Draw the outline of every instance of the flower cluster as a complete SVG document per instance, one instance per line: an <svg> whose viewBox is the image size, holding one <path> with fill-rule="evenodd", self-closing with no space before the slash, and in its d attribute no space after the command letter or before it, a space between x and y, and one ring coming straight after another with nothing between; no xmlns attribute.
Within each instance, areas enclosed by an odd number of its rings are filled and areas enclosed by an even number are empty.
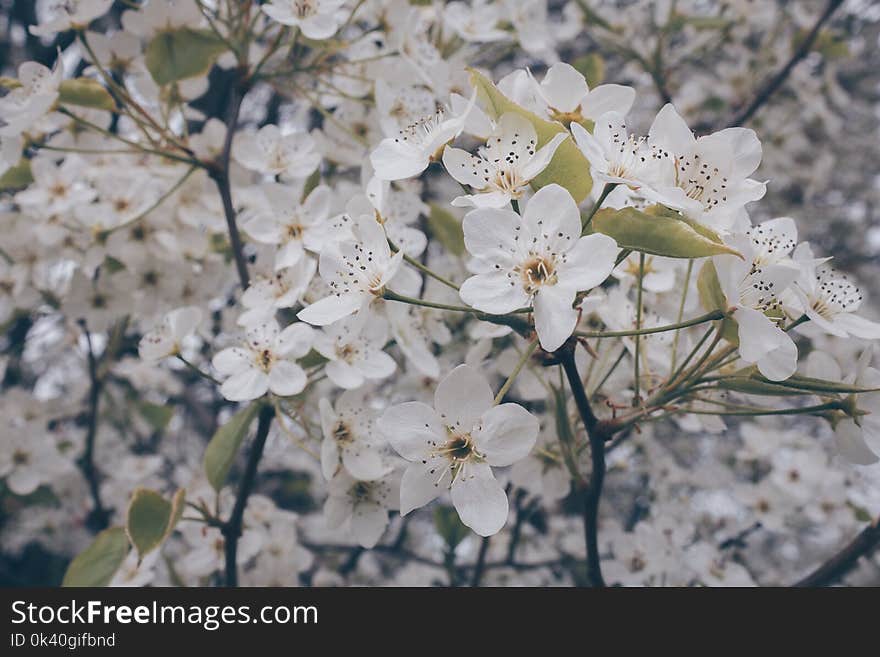
<svg viewBox="0 0 880 657"><path fill-rule="evenodd" d="M247 4L157 0L122 10L103 0L54 5L29 31L41 39L72 35L52 66L29 60L0 81L0 180L4 233L0 238L0 320L4 325L0 498L15 516L2 529L2 549L16 554L32 543L72 558L65 581L126 585L157 583L225 584L457 583L463 572L492 583L750 584L791 579L880 511L875 463L880 459L880 373L871 366L880 332L860 289L790 217L759 209L776 179L778 145L768 128L744 126L771 95L731 122L707 121L686 83L673 99L664 70L709 48L703 34L752 36L746 5L698 22L701 3L680 3L648 20L670 39L645 55L633 46L638 29L606 23L597 2L493 1L414 3L392 0L279 0ZM745 568L736 552L755 531L776 537L790 563ZM596 52L579 58L583 25L624 58L615 73L633 85L603 83L604 61ZM826 531L803 549L794 528L807 522ZM136 510L146 503L168 511L145 520ZM120 548L94 553L97 535Z"/></svg>

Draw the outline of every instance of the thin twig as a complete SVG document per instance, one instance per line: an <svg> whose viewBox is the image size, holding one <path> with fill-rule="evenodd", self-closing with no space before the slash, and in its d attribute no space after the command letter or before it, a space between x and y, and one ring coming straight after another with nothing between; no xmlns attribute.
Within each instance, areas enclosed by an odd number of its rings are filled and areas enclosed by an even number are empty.
<svg viewBox="0 0 880 657"><path fill-rule="evenodd" d="M246 467L238 491L232 512L228 520L223 524L222 531L224 537L225 563L225 580L226 586L238 586L237 559L237 545L242 532L243 518L248 499L254 487L258 465L261 459L275 410L271 404L265 404L260 410L256 435L253 442Z"/></svg>
<svg viewBox="0 0 880 657"><path fill-rule="evenodd" d="M810 52L823 26L837 9L843 4L843 0L830 0L825 10L819 17L811 30L780 71L765 84L756 95L752 102L731 120L727 127L735 127L743 125L751 119L757 112L775 93L785 82L797 64L801 62Z"/></svg>
<svg viewBox="0 0 880 657"><path fill-rule="evenodd" d="M861 557L868 556L880 543L880 518L878 518L855 537L850 543L811 573L794 584L795 587L819 587L831 585L836 582L853 568Z"/></svg>

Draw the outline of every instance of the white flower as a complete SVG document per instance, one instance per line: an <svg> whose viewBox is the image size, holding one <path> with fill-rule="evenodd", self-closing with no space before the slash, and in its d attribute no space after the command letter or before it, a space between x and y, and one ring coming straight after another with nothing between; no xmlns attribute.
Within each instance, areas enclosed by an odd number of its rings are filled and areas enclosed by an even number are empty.
<svg viewBox="0 0 880 657"><path fill-rule="evenodd" d="M364 322L358 316L337 322L315 335L314 349L330 361L325 366L325 373L333 383L343 388L352 389L360 387L368 380L377 380L386 378L395 372L396 366L394 359L383 351L388 339L388 326L386 320L374 315L369 315Z"/></svg>
<svg viewBox="0 0 880 657"><path fill-rule="evenodd" d="M346 0L272 0L262 6L262 11L276 21L284 25L299 27L305 37L315 40L322 40L331 37L338 29L344 19L346 11L339 11Z"/></svg>
<svg viewBox="0 0 880 657"><path fill-rule="evenodd" d="M562 499L568 494L571 488L571 476L565 464L555 430L552 425L543 426L536 446L528 456L514 464L511 470L511 482L516 486L523 488L533 494L542 498L547 502L551 502Z"/></svg>
<svg viewBox="0 0 880 657"><path fill-rule="evenodd" d="M273 276L256 278L242 295L241 302L245 309L236 322L241 326L248 326L258 323L270 321L278 309L294 307L301 300L314 276L317 268L317 262L312 257L304 257L294 266L285 268L275 272Z"/></svg>
<svg viewBox="0 0 880 657"><path fill-rule="evenodd" d="M277 125L266 125L256 132L252 131L244 132L236 136L232 154L236 161L246 168L264 174L279 175L283 174L295 178L304 178L310 175L320 163L321 155L317 152L314 140L308 133L294 132L283 136Z"/></svg>
<svg viewBox="0 0 880 657"><path fill-rule="evenodd" d="M468 42L482 43L503 40L509 38L508 33L496 27L501 15L501 9L497 4L484 0L474 0L470 6L463 2L458 1L447 3L443 15L444 19L460 38Z"/></svg>
<svg viewBox="0 0 880 657"><path fill-rule="evenodd" d="M693 219L724 228L729 226L737 211L747 203L763 198L767 184L748 178L759 166L762 156L761 143L753 130L744 128L728 128L697 139L670 103L660 110L649 131L648 142L655 155L672 163L673 167L664 169L664 179L655 186L657 201L680 210Z"/></svg>
<svg viewBox="0 0 880 657"><path fill-rule="evenodd" d="M847 461L859 465L870 465L880 461L880 398L880 392L870 392L854 395L855 406L857 411L864 414L837 420L834 424L834 437L838 451ZM870 348L863 351L853 374L845 377L837 361L826 352L815 350L807 357L806 375L834 382L843 381L853 385L869 389L880 389L880 371L870 366L874 350Z"/></svg>
<svg viewBox="0 0 880 657"><path fill-rule="evenodd" d="M494 535L504 526L508 513L508 500L503 488L495 478L491 468L511 465L526 456L535 444L539 428L538 420L519 405L507 403L493 407L493 394L486 379L475 369L462 364L440 381L435 392L433 408L421 402L410 402L388 408L379 421L379 427L388 437L393 448L410 463L401 480L400 511L404 515L436 498L446 488L450 489L453 503L463 523L482 536Z"/></svg>
<svg viewBox="0 0 880 657"><path fill-rule="evenodd" d="M18 79L21 86L12 90L0 100L0 135L11 137L16 136L34 125L41 117L49 112L57 99L63 74L63 70L60 58L53 71L36 62L23 62L18 69Z"/></svg>
<svg viewBox="0 0 880 657"><path fill-rule="evenodd" d="M362 481L374 480L386 475L389 469L384 465L379 450L383 441L377 436L373 413L366 404L363 391L344 391L336 401L334 408L326 398L322 397L319 402L322 432L324 437L321 448L321 466L324 477L329 480L337 473L341 464L350 475Z"/></svg>
<svg viewBox="0 0 880 657"><path fill-rule="evenodd" d="M308 353L313 341L313 328L301 323L293 324L280 331L277 323L273 321L254 326L248 329L244 346L227 348L216 354L212 361L213 366L222 376L227 377L220 389L222 396L232 401L243 401L255 399L269 391L280 396L289 396L297 394L303 390L307 382L306 374L295 361Z"/></svg>
<svg viewBox="0 0 880 657"><path fill-rule="evenodd" d="M386 313L390 322L391 330L396 345L412 365L426 376L436 379L440 374L440 365L432 350L432 344L446 345L452 340L452 335L439 314L430 309L408 304L396 303L386 305Z"/></svg>
<svg viewBox="0 0 880 657"><path fill-rule="evenodd" d="M83 181L82 171L84 162L76 156L69 156L58 166L49 157L38 157L31 160L31 168L34 181L28 188L17 193L14 200L21 205L30 208L38 208L46 214L62 213L76 207L88 207L88 203L95 197L95 191Z"/></svg>
<svg viewBox="0 0 880 657"><path fill-rule="evenodd" d="M580 123L584 119L595 122L604 113L614 111L624 116L628 113L635 99L635 90L630 87L614 84L601 85L591 90L582 74L569 64L562 62L558 62L549 68L541 83L537 84L533 79L536 94L546 105L543 109L552 118L566 122Z"/></svg>
<svg viewBox="0 0 880 657"><path fill-rule="evenodd" d="M354 239L344 240L337 244L330 244L322 251L319 262L319 273L331 290L332 294L312 304L298 313L298 318L313 325L324 326L366 308L374 298L382 295L384 288L397 273L403 260L403 252L397 252L392 256L384 229L371 217L361 217L353 228Z"/></svg>
<svg viewBox="0 0 880 657"><path fill-rule="evenodd" d="M173 356L180 352L184 339L194 332L202 320L202 311L198 307L188 306L173 310L166 314L161 323L145 334L139 344L139 353L142 360L149 361L157 361L168 356Z"/></svg>
<svg viewBox="0 0 880 657"><path fill-rule="evenodd" d="M497 208L505 207L510 200L521 198L531 181L549 165L556 150L567 137L567 133L560 132L541 148L537 148L538 137L535 128L529 120L517 113L506 113L500 117L496 128L485 146L475 156L461 149L449 147L444 150L443 163L450 175L463 185L467 185L482 193L457 197L451 204L455 206L467 206Z"/></svg>
<svg viewBox="0 0 880 657"><path fill-rule="evenodd" d="M475 101L475 94L464 111L456 116L447 117L446 109L440 108L414 121L399 131L398 136L384 138L371 154L370 160L377 177L384 180L398 180L413 177L422 173L432 161L437 161L446 145L462 132L466 118Z"/></svg>
<svg viewBox="0 0 880 657"><path fill-rule="evenodd" d="M265 209L255 210L242 224L242 229L258 242L278 246L275 256L275 271L297 265L303 257L306 249L316 253L320 251L328 237L328 220L332 193L329 187L322 185L315 188L301 204L292 197L290 188L273 183L262 188L269 205Z"/></svg>
<svg viewBox="0 0 880 657"><path fill-rule="evenodd" d="M637 190L653 184L661 178L662 167L671 168L667 162L649 147L645 137L638 138L628 134L624 115L616 111L610 111L603 114L596 119L592 135L580 123L572 123L570 127L576 143L589 162L593 178L607 184L622 184Z"/></svg>
<svg viewBox="0 0 880 657"><path fill-rule="evenodd" d="M794 253L793 259L802 269L793 289L799 298L803 307L803 311L812 322L828 333L840 337L854 337L866 339L880 339L880 324L871 321L855 314L862 304L863 296L858 286L825 263L826 259L814 259L809 243L799 244Z"/></svg>
<svg viewBox="0 0 880 657"><path fill-rule="evenodd" d="M52 34L74 28L83 29L94 19L106 13L113 4L113 0L54 0L48 4L48 20L29 27L29 31L36 36L48 36Z"/></svg>
<svg viewBox="0 0 880 657"><path fill-rule="evenodd" d="M463 223L466 248L476 259L475 270L481 272L466 280L459 291L462 301L479 310L496 314L504 314L529 305L534 305L535 325L542 348L548 351L558 349L573 332L579 312L572 307L577 292L591 289L605 280L612 271L618 251L616 243L611 237L596 233L581 238L581 219L575 202L565 188L552 184L541 189L529 200L522 217L510 210L476 209L467 214Z"/></svg>
<svg viewBox="0 0 880 657"><path fill-rule="evenodd" d="M797 366L797 348L789 335L777 325L784 317L779 296L793 283L798 274L797 266L787 263L761 264L756 258L756 250L749 236L733 235L726 242L742 253L743 258L727 254L715 256L713 260L719 283L738 326L739 354L744 361L755 364L764 376L775 381L788 379L795 371Z"/></svg>
<svg viewBox="0 0 880 657"><path fill-rule="evenodd" d="M388 525L388 510L398 508L400 477L395 473L391 473L380 479L373 481L359 481L344 472L340 472L329 482L329 494L324 507L324 515L330 528L336 528L347 524L350 532L355 540L363 547L369 549L376 545Z"/></svg>
<svg viewBox="0 0 880 657"><path fill-rule="evenodd" d="M40 485L52 482L69 467L69 463L61 456L55 443L50 436L38 431L27 430L21 427L15 428L7 426L3 436L3 447L0 451L0 478L4 478L7 488L17 495L28 495L34 492Z"/></svg>

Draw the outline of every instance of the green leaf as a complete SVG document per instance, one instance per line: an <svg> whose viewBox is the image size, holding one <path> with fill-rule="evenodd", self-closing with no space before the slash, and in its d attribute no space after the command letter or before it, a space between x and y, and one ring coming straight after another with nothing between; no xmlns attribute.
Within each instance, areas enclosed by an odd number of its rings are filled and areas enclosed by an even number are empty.
<svg viewBox="0 0 880 657"><path fill-rule="evenodd" d="M782 386L775 383L757 380L749 376L736 376L726 377L717 381L718 387L740 393L765 396L794 396L808 394L813 394L807 391L800 391Z"/></svg>
<svg viewBox="0 0 880 657"><path fill-rule="evenodd" d="M725 310L727 305L726 298L721 288L713 262L710 260L705 262L698 275L697 282L698 291L701 303L706 310L709 311L720 309Z"/></svg>
<svg viewBox="0 0 880 657"><path fill-rule="evenodd" d="M155 431L163 431L167 426L174 414L174 410L173 406L161 405L155 404L145 401L138 402L138 409L143 418L152 426Z"/></svg>
<svg viewBox="0 0 880 657"><path fill-rule="evenodd" d="M798 374L795 374L786 380L777 382L780 386L806 391L829 394L853 394L877 392L880 388L866 388L840 382L830 381L809 377ZM761 380L765 380L759 373L755 372L751 377Z"/></svg>
<svg viewBox="0 0 880 657"><path fill-rule="evenodd" d="M207 447L204 457L204 468L208 479L214 489L218 492L222 488L232 464L251 423L256 415L260 407L260 403L253 403L240 410L224 425L217 430Z"/></svg>
<svg viewBox="0 0 880 657"><path fill-rule="evenodd" d="M451 253L458 256L463 255L465 251L462 223L455 215L438 204L431 204L427 221L431 234L435 238Z"/></svg>
<svg viewBox="0 0 880 657"><path fill-rule="evenodd" d="M59 88L59 99L61 103L66 104L111 111L115 109L116 105L108 90L96 80L88 78L77 78L62 81Z"/></svg>
<svg viewBox="0 0 880 657"><path fill-rule="evenodd" d="M109 583L128 553L129 545L125 530L120 527L113 527L99 533L89 547L75 557L68 567L62 582L62 586L69 587L103 587Z"/></svg>
<svg viewBox="0 0 880 657"><path fill-rule="evenodd" d="M438 532L445 542L450 551L454 550L457 545L469 534L469 530L461 521L457 513L453 508L446 506L436 507L434 514L434 523Z"/></svg>
<svg viewBox="0 0 880 657"><path fill-rule="evenodd" d="M185 503L185 489L179 489L172 498L170 502L157 492L140 487L134 492L128 508L126 522L126 535L138 551L139 559L158 547L168 538L183 514Z"/></svg>
<svg viewBox="0 0 880 657"><path fill-rule="evenodd" d="M32 175L30 162L28 159L22 158L17 164L6 171L0 178L0 191L10 191L24 188L31 184L34 180Z"/></svg>
<svg viewBox="0 0 880 657"><path fill-rule="evenodd" d="M200 76L209 71L215 60L228 48L221 39L208 30L199 30L187 27L178 29L161 31L151 40L145 51L145 63L155 82L161 86L189 78Z"/></svg>
<svg viewBox="0 0 880 657"><path fill-rule="evenodd" d="M697 229L689 222L683 220L679 215L651 214L629 207L618 210L607 208L596 213L592 222L595 231L605 234L615 239L620 247L657 255L676 258L699 258L727 253L736 255L740 255L736 250L718 241L711 239L706 233L707 229Z"/></svg>
<svg viewBox="0 0 880 657"><path fill-rule="evenodd" d="M566 188L578 203L584 200L592 188L592 180L589 170L589 163L571 138L562 142L556 151L550 164L533 182L534 187L539 188L555 182ZM516 104L499 91L491 81L473 69L469 69L471 83L489 116L495 119L508 112L514 112L524 117L534 125L537 135L539 148L548 142L558 133L568 133L562 124L543 119Z"/></svg>
<svg viewBox="0 0 880 657"><path fill-rule="evenodd" d="M133 494L128 508L126 522L126 532L130 541L136 547L140 559L160 545L166 536L173 506L157 492L143 488L138 488Z"/></svg>
<svg viewBox="0 0 880 657"><path fill-rule="evenodd" d="M727 309L727 302L717 277L717 272L712 261L708 259L701 269L697 278L697 288L701 303L707 311ZM738 326L732 318L728 317L723 320L722 329L722 338L733 344L738 344Z"/></svg>
<svg viewBox="0 0 880 657"><path fill-rule="evenodd" d="M585 77L588 85L591 89L600 84L604 80L605 74L605 62L601 55L597 53L591 53L575 59L572 66Z"/></svg>

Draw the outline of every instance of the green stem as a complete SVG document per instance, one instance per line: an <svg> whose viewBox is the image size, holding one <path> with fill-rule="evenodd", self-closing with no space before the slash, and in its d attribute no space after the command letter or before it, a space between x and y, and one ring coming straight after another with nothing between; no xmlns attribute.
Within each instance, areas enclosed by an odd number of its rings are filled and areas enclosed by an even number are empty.
<svg viewBox="0 0 880 657"><path fill-rule="evenodd" d="M635 336L659 333L686 328L708 322L722 319L726 316L722 310L715 310L705 314L682 322L654 327L639 328L632 330L608 331L577 331L573 334L578 337L593 338L622 337Z"/></svg>
<svg viewBox="0 0 880 657"><path fill-rule="evenodd" d="M681 323L688 294L689 286L693 268L694 260L690 259L688 263L681 301L679 307L677 318L676 322ZM677 348L681 329L677 328L673 339L672 352L670 371L674 371L676 366Z"/></svg>
<svg viewBox="0 0 880 657"><path fill-rule="evenodd" d="M522 369L526 363L538 346L538 341L536 338L522 354L517 364L498 392L494 399L493 405L498 405L502 400L509 390Z"/></svg>
<svg viewBox="0 0 880 657"><path fill-rule="evenodd" d="M459 290L459 286L434 271L419 261L404 253L403 258L405 262L422 272L426 275L434 279L448 287L457 291ZM389 237L388 242L391 249L396 252L400 252L401 250Z"/></svg>
<svg viewBox="0 0 880 657"><path fill-rule="evenodd" d="M643 285L645 256L644 252L640 252L639 257L639 270L637 296L636 323L636 330L640 332L641 326L643 303ZM635 338L634 377L634 391L633 406L638 406L640 401L640 356L641 334L637 333Z"/></svg>
<svg viewBox="0 0 880 657"><path fill-rule="evenodd" d="M582 228L584 231L589 227L594 216L601 207L609 195L617 185L617 183L606 183L600 195L587 216L582 219Z"/></svg>
<svg viewBox="0 0 880 657"><path fill-rule="evenodd" d="M104 239L112 233L118 230L123 229L138 222L160 206L166 200L178 190L199 167L192 166L175 184L162 195L149 207L133 218L119 225L101 232L101 238Z"/></svg>

